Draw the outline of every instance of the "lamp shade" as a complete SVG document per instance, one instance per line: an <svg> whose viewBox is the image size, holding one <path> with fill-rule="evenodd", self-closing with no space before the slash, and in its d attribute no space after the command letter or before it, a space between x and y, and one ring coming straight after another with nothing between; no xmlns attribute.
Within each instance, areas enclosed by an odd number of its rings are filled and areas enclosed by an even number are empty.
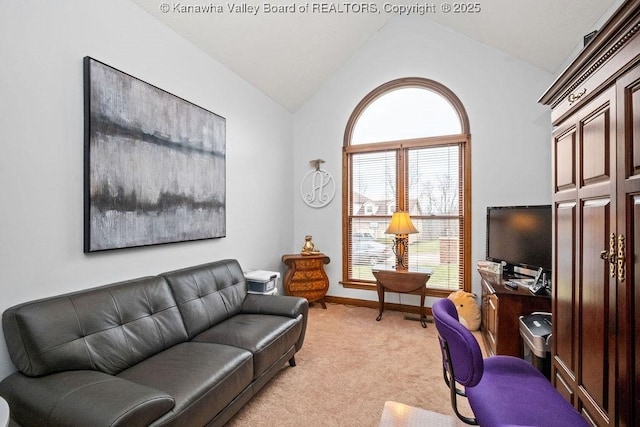
<svg viewBox="0 0 640 427"><path fill-rule="evenodd" d="M418 233L418 230L414 226L411 221L409 214L406 212L401 211L397 211L393 213L389 226L385 232L385 234L389 234L402 235Z"/></svg>

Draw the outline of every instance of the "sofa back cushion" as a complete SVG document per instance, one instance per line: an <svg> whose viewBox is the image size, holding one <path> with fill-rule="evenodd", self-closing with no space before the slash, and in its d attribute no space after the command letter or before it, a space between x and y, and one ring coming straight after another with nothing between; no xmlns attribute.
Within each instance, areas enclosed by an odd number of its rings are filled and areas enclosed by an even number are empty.
<svg viewBox="0 0 640 427"><path fill-rule="evenodd" d="M187 339L186 331L174 299L167 283L162 277L146 277L65 295L29 302L7 309L3 314L3 328L11 359L19 370L28 376L38 376L68 370L94 370L115 374L163 350Z"/></svg>
<svg viewBox="0 0 640 427"><path fill-rule="evenodd" d="M241 307L247 293L246 282L241 268L237 260L223 260L161 274L168 282L173 292L190 339L201 332L240 312Z"/></svg>

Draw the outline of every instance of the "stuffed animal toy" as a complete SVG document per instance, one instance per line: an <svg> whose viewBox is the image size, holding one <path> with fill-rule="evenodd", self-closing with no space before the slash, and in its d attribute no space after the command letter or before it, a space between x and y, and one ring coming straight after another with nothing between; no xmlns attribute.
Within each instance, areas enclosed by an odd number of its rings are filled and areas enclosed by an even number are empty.
<svg viewBox="0 0 640 427"><path fill-rule="evenodd" d="M476 294L466 292L461 289L450 294L447 298L454 302L457 310L459 319L461 324L471 331L476 331L479 329L481 321L481 314L480 309L476 301Z"/></svg>

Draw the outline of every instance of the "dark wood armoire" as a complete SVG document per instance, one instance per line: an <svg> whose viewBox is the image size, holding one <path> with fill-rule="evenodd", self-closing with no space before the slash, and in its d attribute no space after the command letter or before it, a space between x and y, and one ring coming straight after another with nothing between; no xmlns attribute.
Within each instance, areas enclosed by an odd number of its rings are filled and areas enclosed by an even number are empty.
<svg viewBox="0 0 640 427"><path fill-rule="evenodd" d="M554 227L553 250L554 255L552 304L553 320L552 380L556 388L592 423L599 426L640 426L639 378L640 370L640 346L638 332L640 324L640 262L636 249L640 241L640 0L632 0L624 3L539 100L552 108L552 142Z"/></svg>

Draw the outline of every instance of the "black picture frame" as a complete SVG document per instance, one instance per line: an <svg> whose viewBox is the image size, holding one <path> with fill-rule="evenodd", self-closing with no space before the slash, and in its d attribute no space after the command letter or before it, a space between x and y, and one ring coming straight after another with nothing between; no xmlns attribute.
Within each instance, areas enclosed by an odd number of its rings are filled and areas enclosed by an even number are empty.
<svg viewBox="0 0 640 427"><path fill-rule="evenodd" d="M84 253L91 252L226 237L226 119L148 83L87 56L84 60Z"/></svg>

